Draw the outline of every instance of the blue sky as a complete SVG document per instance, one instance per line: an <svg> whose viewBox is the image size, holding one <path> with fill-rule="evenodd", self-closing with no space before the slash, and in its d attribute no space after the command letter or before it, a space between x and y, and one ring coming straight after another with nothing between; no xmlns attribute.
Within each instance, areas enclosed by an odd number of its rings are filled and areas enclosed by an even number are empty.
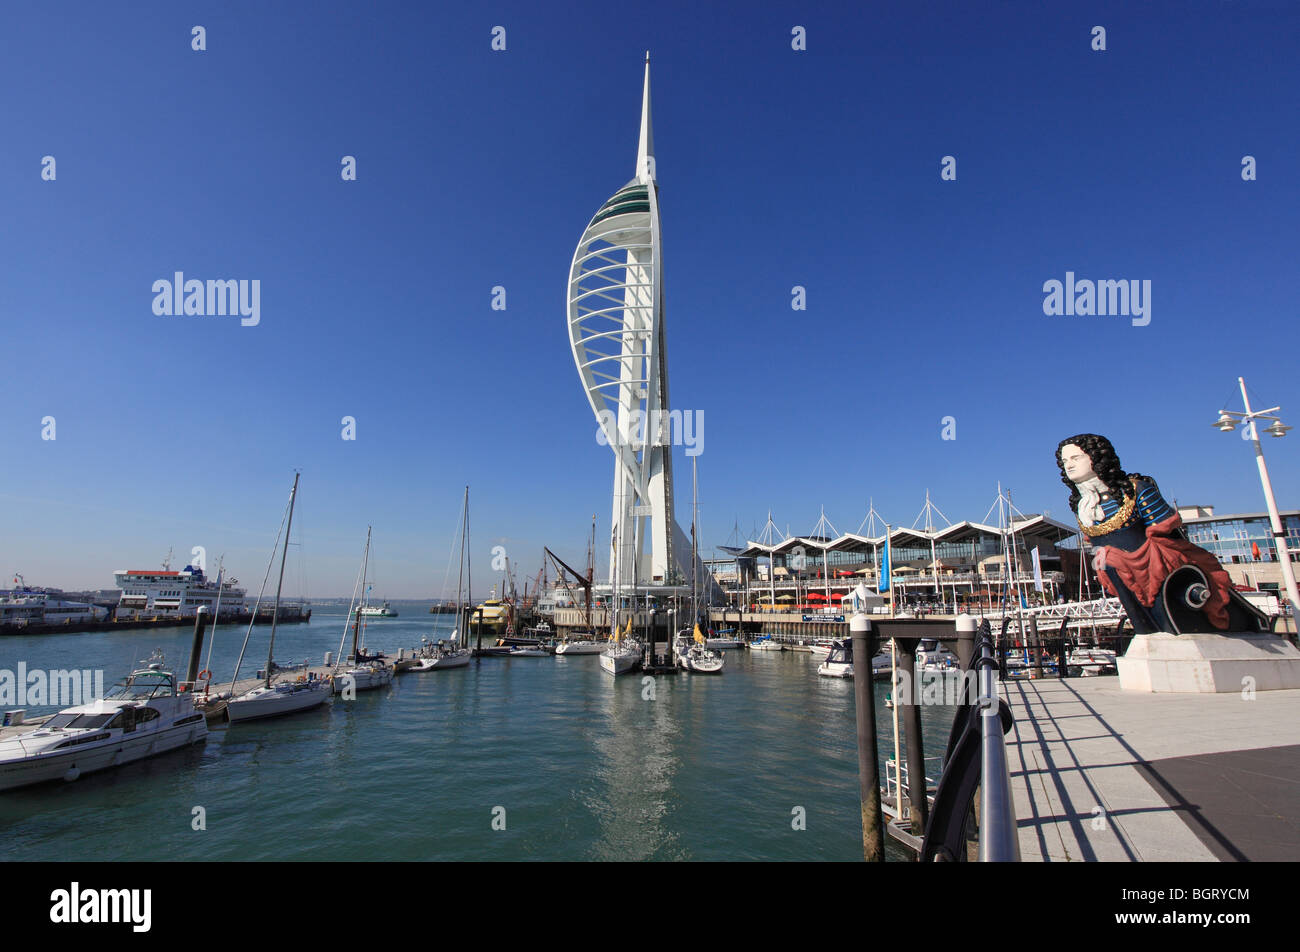
<svg viewBox="0 0 1300 952"><path fill-rule="evenodd" d="M1069 515L1052 456L1058 439L1081 431L1108 434L1128 469L1153 474L1170 497L1238 512L1264 508L1249 445L1208 426L1244 374L1254 396L1300 421L1295 365L1300 205L1296 7L1285 3L888 5L684 4L408 5L401 4L7 4L0 33L0 316L4 332L0 568L52 586L110 587L112 569L155 566L171 547L222 552L244 582L260 580L295 468L301 468L302 588L316 596L350 592L367 523L374 523L379 589L391 597L439 595L464 485L471 485L474 561L484 568L498 543L531 575L545 545L581 560L592 514L607 539L612 465L583 394L566 338L563 296L572 249L594 210L634 174L643 54L651 49L655 141L663 223L672 402L706 416L700 471L702 538L707 548L766 520L807 533L823 507L841 532L856 529L870 496L892 523L911 525L927 490L951 520L982 518L1003 482L1022 510ZM242 328L237 318L155 316L152 283L178 270L190 277L260 279L261 324ZM1043 283L1070 271L1082 278L1151 280L1151 320L1043 315ZM1281 506L1300 507L1300 435L1265 443ZM689 461L678 451L677 500L689 500ZM341 156L357 157L357 181L340 180ZM957 181L940 181L942 156L957 158ZM1256 156L1258 180L1241 181L1242 156ZM792 286L807 288L807 311L791 311ZM1106 52L1090 49L1092 26L1107 28ZM190 49L194 24L207 28L207 51ZM489 49L494 25L506 27L506 52ZM792 26L807 28L807 50L791 50ZM357 440L340 439L344 415L357 418ZM506 287L507 310L490 309L493 286ZM44 155L56 157L57 180L41 180ZM44 416L55 416L57 440L40 439ZM941 440L942 417L951 415L958 439Z"/></svg>

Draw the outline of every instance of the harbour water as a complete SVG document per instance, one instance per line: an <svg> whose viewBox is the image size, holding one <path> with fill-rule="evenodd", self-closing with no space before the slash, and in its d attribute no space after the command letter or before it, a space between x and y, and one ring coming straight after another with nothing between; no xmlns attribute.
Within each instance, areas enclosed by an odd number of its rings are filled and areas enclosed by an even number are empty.
<svg viewBox="0 0 1300 952"><path fill-rule="evenodd" d="M852 682L818 677L808 653L735 650L722 677L678 675L652 679L654 697L639 674L614 679L600 671L598 657L483 659L464 669L397 676L391 686L298 715L213 729L206 744L76 780L0 793L0 860L848 860L862 859ZM161 647L169 665L184 675L192 632L182 629L0 638L0 669L102 668L107 685ZM317 609L308 625L283 626L277 633L277 662L320 661L325 651L338 651L345 611ZM368 647L389 652L449 633L450 617L411 613L369 624ZM245 629L218 628L211 666L216 676L230 676ZM952 709L926 708L926 755L942 753ZM241 676L250 676L265 662L267 627L255 628ZM882 762L893 743L887 709L880 703ZM195 807L202 807L207 829L195 831ZM906 856L890 841L891 859ZM28 707L29 717L53 710Z"/></svg>

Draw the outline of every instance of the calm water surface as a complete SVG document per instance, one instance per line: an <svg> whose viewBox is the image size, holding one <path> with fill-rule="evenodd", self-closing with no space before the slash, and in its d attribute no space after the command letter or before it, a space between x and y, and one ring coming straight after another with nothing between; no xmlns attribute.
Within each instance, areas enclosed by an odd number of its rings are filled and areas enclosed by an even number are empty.
<svg viewBox="0 0 1300 952"><path fill-rule="evenodd" d="M861 860L852 683L818 677L809 654L729 651L724 675L656 677L654 701L644 699L642 676L608 677L595 656L480 660L463 669L397 676L391 686L295 716L214 729L204 745L63 783L0 793L0 860L528 860ZM99 668L107 686L161 646L170 665L184 675L192 633L188 628L0 638L0 668ZM278 629L276 661L320 660L327 649L337 652L345 615L341 610L316 610L310 623ZM408 611L396 619L371 622L368 642L387 651L417 645L422 635L445 637L451 618ZM217 630L211 667L221 677L231 674L245 629ZM926 708L926 755L941 753L951 718L950 708ZM265 660L269 627L255 628L241 677L252 676ZM890 721L882 720L881 761L893 747ZM191 830L194 806L205 807L207 830ZM806 810L806 830L792 830L792 809ZM505 830L491 828L495 807L505 808Z"/></svg>

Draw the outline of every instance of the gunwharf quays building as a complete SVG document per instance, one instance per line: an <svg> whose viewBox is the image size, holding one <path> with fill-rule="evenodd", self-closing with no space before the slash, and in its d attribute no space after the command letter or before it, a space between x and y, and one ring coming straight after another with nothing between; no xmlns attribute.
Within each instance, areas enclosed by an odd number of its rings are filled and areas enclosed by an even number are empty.
<svg viewBox="0 0 1300 952"><path fill-rule="evenodd" d="M1085 578L1080 592L1081 554L1077 544L1078 528L1043 515L1033 514L1014 517L1006 529L969 520L931 529L897 528L874 535L847 533L833 537L818 533L767 541L751 541L742 547L722 547L723 556L706 561L712 573L722 587L730 607L750 612L803 612L849 605L855 593L866 610L887 610L881 587L882 574L888 579L896 610L925 610L942 613L993 611L1009 600L1031 605L1098 596L1099 590L1094 575Z"/></svg>

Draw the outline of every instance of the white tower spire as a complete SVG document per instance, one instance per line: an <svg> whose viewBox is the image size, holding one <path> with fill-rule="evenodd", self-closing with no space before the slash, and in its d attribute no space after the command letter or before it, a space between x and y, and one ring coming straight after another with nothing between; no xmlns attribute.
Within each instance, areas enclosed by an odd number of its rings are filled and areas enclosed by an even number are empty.
<svg viewBox="0 0 1300 952"><path fill-rule="evenodd" d="M636 180L642 184L649 184L656 181L652 125L651 120L649 50L646 54L641 120L636 171Z"/></svg>
<svg viewBox="0 0 1300 952"><path fill-rule="evenodd" d="M614 456L611 544L611 581L644 585L684 582L690 542L675 521L672 491L672 431L667 370L661 237L650 112L648 52L644 80L636 176L606 201L592 217L575 250L570 272L567 301L568 330L575 364L599 426L599 441L609 444ZM711 575L697 572L707 582Z"/></svg>

